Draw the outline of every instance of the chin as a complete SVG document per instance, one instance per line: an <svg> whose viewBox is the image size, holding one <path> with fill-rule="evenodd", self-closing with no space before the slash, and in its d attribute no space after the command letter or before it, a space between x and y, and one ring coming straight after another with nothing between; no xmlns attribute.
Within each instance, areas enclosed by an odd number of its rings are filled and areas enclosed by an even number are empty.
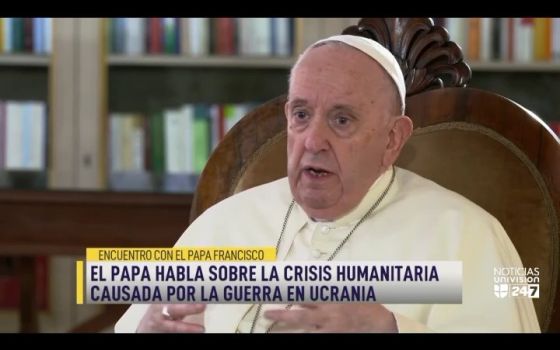
<svg viewBox="0 0 560 350"><path fill-rule="evenodd" d="M300 200L299 203L302 203L304 206L313 210L324 210L329 208L334 205L333 200L329 198L328 194L322 195L307 195L303 194L303 195L298 196Z"/></svg>

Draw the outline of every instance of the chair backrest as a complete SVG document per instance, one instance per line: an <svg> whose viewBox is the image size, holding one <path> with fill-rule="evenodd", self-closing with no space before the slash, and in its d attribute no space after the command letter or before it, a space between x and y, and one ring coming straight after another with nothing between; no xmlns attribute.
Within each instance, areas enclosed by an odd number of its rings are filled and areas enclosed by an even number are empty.
<svg viewBox="0 0 560 350"><path fill-rule="evenodd" d="M560 295L558 285L560 194L560 142L543 122L532 113L511 100L493 93L465 88L471 73L458 46L450 40L447 31L427 18L403 19L366 19L346 29L343 33L370 37L391 50L401 65L407 85L407 103L406 114L412 118L415 129L412 137L404 149L397 164L413 171L465 196L487 210L502 223L517 249L526 267L539 267L540 297L533 300L542 330L560 331ZM211 156L201 176L191 209L191 221L209 207L234 193L286 176L286 125L283 108L287 96L280 96L260 106L244 117L227 135Z"/></svg>

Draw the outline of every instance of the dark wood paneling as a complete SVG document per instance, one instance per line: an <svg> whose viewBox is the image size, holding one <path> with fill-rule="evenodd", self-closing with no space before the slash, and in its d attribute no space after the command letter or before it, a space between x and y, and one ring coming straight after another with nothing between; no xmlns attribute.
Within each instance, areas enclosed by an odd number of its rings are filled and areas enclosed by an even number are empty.
<svg viewBox="0 0 560 350"><path fill-rule="evenodd" d="M28 191L6 190L0 192L0 254L9 255L84 254L86 247L105 246L122 247L129 246L140 247L173 245L187 227L192 195L95 192L53 191Z"/></svg>
<svg viewBox="0 0 560 350"><path fill-rule="evenodd" d="M20 332L35 332L39 331L35 292L35 276L33 255L83 255L86 247L160 247L173 245L187 227L192 195L98 192L2 190L0 194L0 255L17 256L17 267L16 272L21 282L20 305ZM120 307L107 307L105 312L77 327L74 331L85 332L95 332L103 329L116 321L124 309Z"/></svg>

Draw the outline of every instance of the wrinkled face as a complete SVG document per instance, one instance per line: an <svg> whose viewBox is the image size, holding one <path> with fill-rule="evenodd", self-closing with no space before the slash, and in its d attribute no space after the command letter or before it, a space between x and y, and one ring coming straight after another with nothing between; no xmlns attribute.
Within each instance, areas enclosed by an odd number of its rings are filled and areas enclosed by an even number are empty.
<svg viewBox="0 0 560 350"><path fill-rule="evenodd" d="M288 174L291 190L297 203L313 218L323 220L334 220L350 212L363 198L373 183L394 161L388 154L387 149L391 147L391 130L397 117L396 99L397 93L392 81L375 61L365 54L353 48L340 44L331 43L309 50L292 71L288 100L285 107L288 127Z"/></svg>

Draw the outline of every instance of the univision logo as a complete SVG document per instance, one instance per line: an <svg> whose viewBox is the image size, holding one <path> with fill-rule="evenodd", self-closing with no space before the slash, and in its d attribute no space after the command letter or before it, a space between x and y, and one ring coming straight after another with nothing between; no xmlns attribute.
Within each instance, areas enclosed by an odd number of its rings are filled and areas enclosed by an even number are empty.
<svg viewBox="0 0 560 350"><path fill-rule="evenodd" d="M495 284L494 287L494 294L499 298L504 298L508 295L509 285L507 284Z"/></svg>

